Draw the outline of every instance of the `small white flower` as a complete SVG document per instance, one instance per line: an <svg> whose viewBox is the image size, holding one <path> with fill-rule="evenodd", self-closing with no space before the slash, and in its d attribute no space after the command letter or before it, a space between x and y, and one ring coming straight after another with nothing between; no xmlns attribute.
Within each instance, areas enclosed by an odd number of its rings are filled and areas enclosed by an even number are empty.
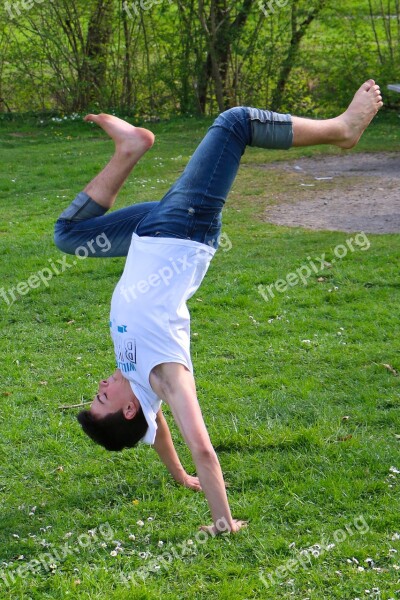
<svg viewBox="0 0 400 600"><path fill-rule="evenodd" d="M111 556L116 557L117 555L118 554L116 550L112 550L110 553Z"/></svg>
<svg viewBox="0 0 400 600"><path fill-rule="evenodd" d="M20 555L20 557L19 555L17 560L24 560L24 555Z"/></svg>
<svg viewBox="0 0 400 600"><path fill-rule="evenodd" d="M130 540L134 541L136 540L136 536L134 534L130 534L129 537Z"/></svg>
<svg viewBox="0 0 400 600"><path fill-rule="evenodd" d="M193 540L189 539L188 541L187 539L187 545L193 545L194 541L193 543Z"/></svg>
<svg viewBox="0 0 400 600"><path fill-rule="evenodd" d="M158 542L158 547L162 547L164 544L165 543L161 540L159 541Z"/></svg>
<svg viewBox="0 0 400 600"><path fill-rule="evenodd" d="M66 533L64 537L65 539L69 539L73 534L72 532L67 532L69 533Z"/></svg>
<svg viewBox="0 0 400 600"><path fill-rule="evenodd" d="M394 533L391 539L392 539L392 541L400 540L400 534L398 533Z"/></svg>
<svg viewBox="0 0 400 600"><path fill-rule="evenodd" d="M108 545L104 542L103 541L100 545L101 548L106 548L107 546Z"/></svg>
<svg viewBox="0 0 400 600"><path fill-rule="evenodd" d="M358 566L357 569L357 571L361 572L365 571L364 567L360 566Z"/></svg>
<svg viewBox="0 0 400 600"><path fill-rule="evenodd" d="M150 522L152 522L154 519L154 517L150 517L152 516L148 517L147 521Z"/></svg>
<svg viewBox="0 0 400 600"><path fill-rule="evenodd" d="M332 543L327 545L327 549L328 551L332 550L335 546L335 545L336 544Z"/></svg>
<svg viewBox="0 0 400 600"><path fill-rule="evenodd" d="M160 564L159 566L158 564L154 566L154 570L158 571L159 569L160 571L161 566L160 568Z"/></svg>
<svg viewBox="0 0 400 600"><path fill-rule="evenodd" d="M400 474L400 470L399 470L396 468L392 466L393 467L390 467L389 471L392 473L396 474Z"/></svg>
<svg viewBox="0 0 400 600"><path fill-rule="evenodd" d="M144 526L144 522L142 520L138 520L137 523L138 526L142 527Z"/></svg>
<svg viewBox="0 0 400 600"><path fill-rule="evenodd" d="M145 552L140 552L139 555L139 557L143 559L147 558L147 553Z"/></svg>
<svg viewBox="0 0 400 600"><path fill-rule="evenodd" d="M311 340L307 339L303 339L305 340L301 340L303 344L304 343L311 344Z"/></svg>
<svg viewBox="0 0 400 600"><path fill-rule="evenodd" d="M57 569L57 565L53 563L49 565L51 570L53 570L53 571Z"/></svg>

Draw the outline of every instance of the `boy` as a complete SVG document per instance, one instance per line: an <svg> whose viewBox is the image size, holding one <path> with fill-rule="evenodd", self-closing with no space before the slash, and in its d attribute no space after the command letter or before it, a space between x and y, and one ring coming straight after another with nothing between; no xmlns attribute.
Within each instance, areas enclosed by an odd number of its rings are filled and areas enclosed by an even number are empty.
<svg viewBox="0 0 400 600"><path fill-rule="evenodd" d="M331 144L344 148L351 148L356 145L363 132L383 104L379 86L371 79L360 87L346 112L336 118L325 120L309 120L252 108L239 107L228 110L218 117L193 155L184 172L160 202L147 202L105 214L114 202L119 190L135 165L154 142L154 134L108 115L88 115L85 119L99 125L115 141L115 154L109 163L62 214L56 224L55 242L61 250L72 254L94 236L103 234L110 242L108 250L93 253L98 256L127 256L124 272L114 292L111 304L110 324L118 368L109 378L102 381L89 411L82 411L77 417L85 432L96 442L111 450L133 447L140 440L153 446L175 479L187 487L204 491L211 511L213 523L203 528L214 534L219 532L218 523L226 523L224 529L235 533L247 524L231 516L221 468L204 423L197 399L190 352L190 319L186 303L199 287L218 245L223 205L236 175L242 155L247 145L268 148L288 149L292 146ZM169 430L161 409L161 400L168 404L196 465L198 478L186 474L175 451Z"/></svg>

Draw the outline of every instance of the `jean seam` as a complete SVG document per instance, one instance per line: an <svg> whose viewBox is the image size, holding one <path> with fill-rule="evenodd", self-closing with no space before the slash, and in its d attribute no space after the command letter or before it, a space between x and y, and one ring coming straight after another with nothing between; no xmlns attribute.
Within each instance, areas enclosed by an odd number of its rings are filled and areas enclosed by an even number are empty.
<svg viewBox="0 0 400 600"><path fill-rule="evenodd" d="M231 123L229 129L227 127L226 129L228 133L226 136L225 141L217 161L216 161L214 169L209 179L208 185L201 199L201 203L200 207L204 204L204 200L207 195L216 171L219 165L222 156L226 148L229 141L230 135L233 133L235 136L235 132L232 131L236 125L242 121L242 118L236 117L235 122ZM206 235L208 234L215 220L215 216L207 230ZM249 116L247 114L247 119ZM219 214L223 211L221 210Z"/></svg>

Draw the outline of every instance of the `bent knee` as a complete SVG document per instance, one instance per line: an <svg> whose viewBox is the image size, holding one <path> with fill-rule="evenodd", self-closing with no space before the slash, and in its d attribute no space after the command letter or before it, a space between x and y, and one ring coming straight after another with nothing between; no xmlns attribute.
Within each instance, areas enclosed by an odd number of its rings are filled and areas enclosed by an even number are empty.
<svg viewBox="0 0 400 600"><path fill-rule="evenodd" d="M66 232L62 231L60 227L56 223L53 239L54 243L59 250L67 254L75 255L77 247L76 245Z"/></svg>
<svg viewBox="0 0 400 600"><path fill-rule="evenodd" d="M242 106L233 107L228 109L218 115L216 121L227 121L232 124L238 121L242 120L246 118L246 108Z"/></svg>

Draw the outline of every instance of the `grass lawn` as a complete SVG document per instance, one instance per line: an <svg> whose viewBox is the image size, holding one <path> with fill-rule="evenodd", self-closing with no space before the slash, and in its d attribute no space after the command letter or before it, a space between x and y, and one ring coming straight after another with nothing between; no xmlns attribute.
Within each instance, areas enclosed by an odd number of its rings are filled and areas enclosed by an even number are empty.
<svg viewBox="0 0 400 600"><path fill-rule="evenodd" d="M399 516L400 460L399 321L399 235L368 235L368 243L348 246L350 234L275 227L261 221L263 210L281 184L279 180L257 168L262 162L336 150L315 148L288 153L248 149L224 214L224 246L217 254L197 295L189 302L192 316L192 351L200 402L227 481L233 516L250 520L249 527L235 537L207 538L198 534L198 525L211 522L204 496L176 486L150 447L114 454L92 444L81 432L73 411L59 408L92 398L97 382L114 369L114 357L108 327L109 300L123 268L123 259L80 260L56 277L54 267L63 256L52 243L52 226L59 213L111 155L112 146L102 133L87 124L28 121L0 125L0 185L2 213L0 225L1 275L0 285L2 373L0 423L0 600L87 599L297 599L324 600L387 599L400 597L400 523ZM154 124L158 142L137 168L120 195L119 206L160 198L179 174L208 126L208 121L191 119ZM358 146L361 151L400 151L400 125L397 115L379 115ZM324 255L331 266L265 301L258 291ZM193 473L191 458L166 410L184 466ZM28 285L29 278L48 268L53 274L48 284ZM12 303L9 290L21 283L15 297ZM343 258L337 258L339 246L349 249Z"/></svg>

